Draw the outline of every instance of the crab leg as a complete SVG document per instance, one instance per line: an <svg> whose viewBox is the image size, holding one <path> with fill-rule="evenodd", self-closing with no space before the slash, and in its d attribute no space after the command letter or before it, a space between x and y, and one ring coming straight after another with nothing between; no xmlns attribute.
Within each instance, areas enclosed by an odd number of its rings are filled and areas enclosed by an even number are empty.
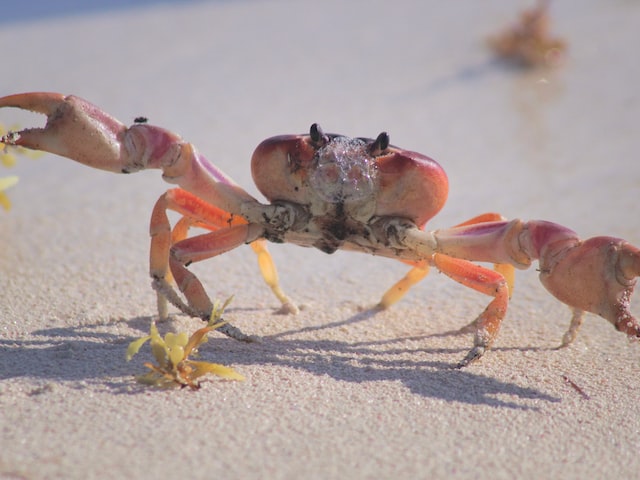
<svg viewBox="0 0 640 480"><path fill-rule="evenodd" d="M509 263L494 263L493 269L504 277L507 282L509 289L509 297L512 296L515 283L515 268ZM506 221L505 217L497 213L491 212L476 216L471 219L457 225L453 228L489 222L500 221Z"/></svg>
<svg viewBox="0 0 640 480"><path fill-rule="evenodd" d="M299 309L284 292L280 286L277 271L275 265L271 256L267 249L265 240L260 239L251 243L250 245L258 257L258 264L265 283L269 286L273 293L280 301L282 305L278 313L289 314L299 314Z"/></svg>
<svg viewBox="0 0 640 480"><path fill-rule="evenodd" d="M418 283L428 275L429 271L429 263L425 260L415 262L405 262L413 266L406 275L386 291L377 305L376 308L383 309L387 309L404 297L408 293L409 289Z"/></svg>
<svg viewBox="0 0 640 480"><path fill-rule="evenodd" d="M501 274L468 261L436 253L433 258L434 265L443 273L458 282L481 293L495 297L471 325L475 329L474 347L457 366L461 368L478 359L488 350L497 336L503 319L506 314L509 297L509 288L507 282Z"/></svg>
<svg viewBox="0 0 640 480"><path fill-rule="evenodd" d="M400 237L402 243L420 257L427 259L443 273L458 282L481 293L495 297L482 313L469 325L461 331L467 331L471 329L475 332L474 347L457 366L461 368L478 359L489 349L498 334L501 323L506 313L511 289L508 280L498 271L488 269L472 262L475 253L474 248L490 250L490 245L482 245L482 239L473 238L465 239L468 244L463 241L455 254L446 248L451 241L450 237L460 231L465 231L470 228L478 228L485 224L472 225L434 232L427 232L415 227L407 229ZM481 258L496 264L509 264L509 257L501 253L500 248L496 248L496 255L492 258Z"/></svg>

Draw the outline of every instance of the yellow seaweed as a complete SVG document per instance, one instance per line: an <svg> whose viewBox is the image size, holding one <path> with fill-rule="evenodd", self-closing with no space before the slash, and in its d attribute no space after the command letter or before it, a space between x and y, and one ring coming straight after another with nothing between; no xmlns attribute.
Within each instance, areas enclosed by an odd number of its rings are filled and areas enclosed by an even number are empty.
<svg viewBox="0 0 640 480"><path fill-rule="evenodd" d="M159 333L155 322L151 323L149 335L132 341L127 348L126 357L127 361L137 354L143 345L148 341L157 364L143 363L151 371L136 378L141 383L165 388L178 386L198 389L201 384L195 380L207 374L212 374L229 380L244 380L243 376L230 367L210 362L190 360L189 356L196 353L199 346L207 341L207 334L225 323L220 321L224 310L231 300L230 298L222 304L216 300L208 325L197 330L190 336L184 332L175 333L169 332L163 338Z"/></svg>

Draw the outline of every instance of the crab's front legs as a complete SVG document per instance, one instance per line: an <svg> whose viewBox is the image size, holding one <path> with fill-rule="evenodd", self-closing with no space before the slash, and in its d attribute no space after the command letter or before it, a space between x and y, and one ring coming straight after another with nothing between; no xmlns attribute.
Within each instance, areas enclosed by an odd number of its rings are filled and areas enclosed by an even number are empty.
<svg viewBox="0 0 640 480"><path fill-rule="evenodd" d="M640 250L621 239L610 237L596 237L583 241L570 229L550 222L513 220L509 222L490 222L439 231L434 234L437 244L437 251L455 258L498 263L509 263L518 268L527 268L533 260L539 260L540 280L547 290L573 310L573 315L570 328L563 340L564 346L573 339L582 320L583 312L591 312L608 320L619 330L632 337L640 338L640 324L630 311L630 298L640 271Z"/></svg>

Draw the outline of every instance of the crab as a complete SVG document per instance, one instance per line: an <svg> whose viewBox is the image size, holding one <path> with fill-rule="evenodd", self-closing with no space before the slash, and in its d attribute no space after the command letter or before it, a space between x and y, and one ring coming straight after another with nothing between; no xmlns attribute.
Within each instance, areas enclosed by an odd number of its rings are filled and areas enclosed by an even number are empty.
<svg viewBox="0 0 640 480"><path fill-rule="evenodd" d="M265 204L256 200L177 134L140 120L128 127L86 100L56 93L23 93L0 98L0 107L15 107L47 115L46 126L7 133L2 143L55 153L94 168L125 174L152 168L161 169L165 181L179 185L159 197L150 219L150 273L158 298L159 316L167 316L167 300L185 314L208 321L214 307L201 282L188 268L191 263L211 258L247 243L253 247L264 280L282 304L282 310L296 314L297 308L281 289L275 266L266 246L266 241L312 247L329 254L341 249L397 259L411 267L407 274L383 295L378 308L388 308L402 298L433 267L463 285L492 297L485 310L462 331L474 331L474 344L457 366L462 367L481 358L497 337L513 288L514 268L525 269L538 260L541 282L549 292L572 309L571 321L561 345L568 345L575 337L586 312L597 314L631 337L640 338L640 324L630 311L630 298L640 271L640 250L622 239L605 236L582 240L569 228L546 221L508 220L496 213L486 213L450 228L428 232L424 226L442 209L448 194L448 178L442 167L434 160L422 154L390 145L388 133L381 133L375 138L355 138L326 133L314 123L307 134L274 136L261 142L252 154L251 169L258 190L270 201ZM250 342L255 339L227 322L217 329L232 338ZM166 211L175 210L182 216L172 228ZM209 231L189 237L189 228L199 227ZM493 263L494 269L474 262Z"/></svg>

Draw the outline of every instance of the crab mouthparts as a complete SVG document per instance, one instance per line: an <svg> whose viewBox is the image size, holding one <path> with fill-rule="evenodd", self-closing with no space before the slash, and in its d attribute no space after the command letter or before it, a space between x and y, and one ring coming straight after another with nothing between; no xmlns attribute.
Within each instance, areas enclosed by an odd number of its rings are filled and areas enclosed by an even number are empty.
<svg viewBox="0 0 640 480"><path fill-rule="evenodd" d="M319 197L330 203L351 202L362 200L366 198L371 198L374 192L377 171L374 160L369 153L367 145L363 140L344 137L335 137L326 145L317 151L314 171L310 178L310 184Z"/></svg>

